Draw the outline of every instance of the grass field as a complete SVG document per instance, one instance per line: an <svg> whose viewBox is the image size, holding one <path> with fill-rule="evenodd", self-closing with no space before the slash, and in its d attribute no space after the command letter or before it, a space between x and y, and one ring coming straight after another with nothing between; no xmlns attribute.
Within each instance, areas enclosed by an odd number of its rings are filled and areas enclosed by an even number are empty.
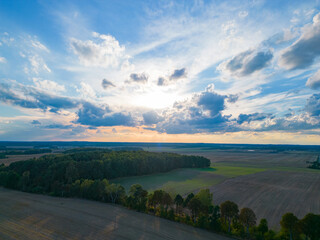
<svg viewBox="0 0 320 240"><path fill-rule="evenodd" d="M52 197L41 195L31 194L0 188L0 240L7 240L103 240L135 240L139 239L144 240L173 240L177 239L192 240L203 240L207 239L218 240L225 240L230 239L225 237L211 233L210 232L156 217L109 204L77 199L69 199Z"/></svg>
<svg viewBox="0 0 320 240"><path fill-rule="evenodd" d="M261 168L255 168L237 167L217 165L217 166L208 168L186 169L180 169L176 170L166 173L155 174L151 175L141 176L122 178L113 180L111 182L120 184L125 187L128 192L131 185L136 183L140 184L149 191L152 191L158 189L164 189L170 193L174 194L178 193L184 195L196 191L201 188L207 188L211 186L215 185L223 181L228 178L244 175L260 172L266 170Z"/></svg>

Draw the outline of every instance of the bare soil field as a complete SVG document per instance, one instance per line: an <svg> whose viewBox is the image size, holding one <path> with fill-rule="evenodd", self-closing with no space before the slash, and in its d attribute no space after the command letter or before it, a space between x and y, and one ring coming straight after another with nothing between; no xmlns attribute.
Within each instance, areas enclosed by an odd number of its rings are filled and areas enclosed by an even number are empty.
<svg viewBox="0 0 320 240"><path fill-rule="evenodd" d="M224 165L241 166L253 167L274 168L290 167L293 168L307 168L308 164L307 161L313 161L317 158L318 154L309 152L302 153L300 152L286 152L278 153L258 152L222 151L203 151L201 152L193 152L192 155L198 155L206 157L211 160L212 163L223 163Z"/></svg>
<svg viewBox="0 0 320 240"><path fill-rule="evenodd" d="M94 240L105 239L115 239L119 240L124 239L145 240L149 239L156 240L170 239L197 240L213 239L225 240L230 239L213 233L149 215L129 210L122 207L91 201L75 199L58 198L40 195L31 194L0 188L0 240L29 240L78 239Z"/></svg>
<svg viewBox="0 0 320 240"><path fill-rule="evenodd" d="M320 214L320 174L314 173L275 171L265 171L257 173L228 179L210 189L213 194L213 198L214 204L219 204L224 201L229 200L236 202L240 208L245 207L252 208L255 212L258 219L265 218L268 220L270 226L277 229L282 215L287 212L292 212L300 218L311 212L316 214Z"/></svg>
<svg viewBox="0 0 320 240"><path fill-rule="evenodd" d="M40 154L36 154L20 155L7 155L7 158L1 159L0 160L0 164L2 164L9 165L14 162L28 160L32 158L39 158L45 155L52 154L54 153L42 153Z"/></svg>

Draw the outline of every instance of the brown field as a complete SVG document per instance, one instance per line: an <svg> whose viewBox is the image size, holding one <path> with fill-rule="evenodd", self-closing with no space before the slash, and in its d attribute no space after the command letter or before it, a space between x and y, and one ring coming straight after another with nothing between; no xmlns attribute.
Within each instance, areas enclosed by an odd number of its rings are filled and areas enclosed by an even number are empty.
<svg viewBox="0 0 320 240"><path fill-rule="evenodd" d="M287 167L298 168L305 168L309 165L306 161L314 161L318 155L317 153L303 152L305 153L297 152L284 152L280 153L260 152L262 151L254 152L232 151L203 151L201 152L193 152L192 155L200 155L206 157L211 160L212 163L222 163L226 165L239 166L257 167L270 168Z"/></svg>
<svg viewBox="0 0 320 240"><path fill-rule="evenodd" d="M21 155L7 155L7 158L1 159L0 160L0 164L2 164L9 165L14 162L28 160L32 158L37 158L41 157L45 155L54 154L52 153L43 153L39 154L35 154Z"/></svg>
<svg viewBox="0 0 320 240"><path fill-rule="evenodd" d="M120 240L124 239L143 240L161 240L165 239L202 240L208 239L217 240L224 240L231 239L210 232L156 217L126 209L125 208L104 203L77 199L58 198L40 195L31 194L0 188L0 240L29 240L78 239L94 240L105 239L115 239Z"/></svg>
<svg viewBox="0 0 320 240"><path fill-rule="evenodd" d="M238 177L225 180L224 182L210 188L213 195L214 204L219 204L224 201L229 200L236 202L241 207L251 207L255 212L258 219L265 218L268 220L270 226L274 228L279 228L279 223L282 215L287 212L292 212L300 218L310 212L320 214L320 174L316 173L290 172L280 171L267 171Z"/></svg>

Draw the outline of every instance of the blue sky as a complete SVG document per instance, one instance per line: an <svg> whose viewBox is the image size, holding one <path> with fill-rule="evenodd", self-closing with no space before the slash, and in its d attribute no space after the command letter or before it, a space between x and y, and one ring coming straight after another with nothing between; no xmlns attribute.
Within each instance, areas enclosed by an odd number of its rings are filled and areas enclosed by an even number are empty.
<svg viewBox="0 0 320 240"><path fill-rule="evenodd" d="M266 1L260 0L242 1L139 1L26 1L0 1L0 140L58 140L192 142L267 143L320 144L320 1Z"/></svg>

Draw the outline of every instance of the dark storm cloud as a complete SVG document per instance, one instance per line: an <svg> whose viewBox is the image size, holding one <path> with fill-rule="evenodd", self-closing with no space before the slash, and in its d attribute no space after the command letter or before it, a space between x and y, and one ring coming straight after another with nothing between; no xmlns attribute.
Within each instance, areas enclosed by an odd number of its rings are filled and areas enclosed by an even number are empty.
<svg viewBox="0 0 320 240"><path fill-rule="evenodd" d="M103 89L107 89L111 87L115 87L115 85L110 81L106 79L103 79L101 84L102 84Z"/></svg>

